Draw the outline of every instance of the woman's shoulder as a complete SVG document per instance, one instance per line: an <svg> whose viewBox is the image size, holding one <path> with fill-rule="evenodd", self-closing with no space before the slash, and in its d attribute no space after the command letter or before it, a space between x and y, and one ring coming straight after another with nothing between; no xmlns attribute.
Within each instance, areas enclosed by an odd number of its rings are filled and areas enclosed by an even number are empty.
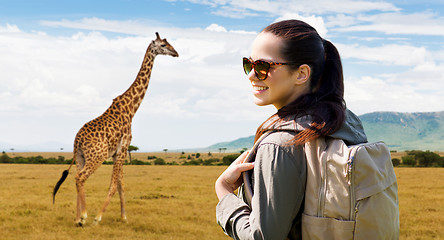
<svg viewBox="0 0 444 240"><path fill-rule="evenodd" d="M259 145L256 154L255 158L258 165L263 165L267 166L271 164L276 166L274 167L266 167L267 171L272 171L276 173L275 171L283 172L290 171L294 171L295 167L300 170L305 170L305 153L303 145L296 145L293 143L293 139L298 132L284 131L277 131L267 135Z"/></svg>
<svg viewBox="0 0 444 240"><path fill-rule="evenodd" d="M296 136L297 132L293 131L274 131L270 133L261 141L260 145L261 144L275 144L281 146L287 145L289 141L290 141Z"/></svg>
<svg viewBox="0 0 444 240"><path fill-rule="evenodd" d="M258 148L258 152L269 152L269 154L275 154L271 152L283 151L291 155L299 155L298 153L303 150L302 146L298 146L292 143L293 140L297 133L298 132L292 131L275 131L268 134L259 144Z"/></svg>

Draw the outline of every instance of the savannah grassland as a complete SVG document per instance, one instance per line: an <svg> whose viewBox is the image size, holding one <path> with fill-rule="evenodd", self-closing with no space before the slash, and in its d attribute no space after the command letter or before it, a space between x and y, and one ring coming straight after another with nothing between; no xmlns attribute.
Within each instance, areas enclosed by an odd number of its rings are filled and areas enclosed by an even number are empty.
<svg viewBox="0 0 444 240"><path fill-rule="evenodd" d="M126 207L128 223L120 222L120 207L118 193L114 196L99 226L92 226L92 221L103 202L107 193L112 169L112 165L103 165L86 182L87 205L88 215L87 226L80 228L74 226L76 193L74 181L75 166L57 194L55 205L52 204L52 189L68 165L38 165L0 164L0 239L180 239L229 239L217 224L215 217L215 208L217 201L213 188L214 182L227 166L184 166L130 165L124 166ZM444 168L395 168L398 180L400 205L401 239L444 239ZM150 154L172 161L177 155L171 153Z"/></svg>

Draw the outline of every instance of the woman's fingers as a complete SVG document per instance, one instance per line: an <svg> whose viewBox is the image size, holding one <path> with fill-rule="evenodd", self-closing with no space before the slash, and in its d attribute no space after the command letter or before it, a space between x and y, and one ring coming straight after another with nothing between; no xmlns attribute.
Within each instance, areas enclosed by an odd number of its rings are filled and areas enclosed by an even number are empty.
<svg viewBox="0 0 444 240"><path fill-rule="evenodd" d="M241 173L245 171L252 170L250 169L254 168L254 162L252 163L242 163L237 165L236 168L237 166L237 171L239 171Z"/></svg>
<svg viewBox="0 0 444 240"><path fill-rule="evenodd" d="M242 172L250 170L254 168L254 163L245 163L246 158L249 152L245 152L239 156L219 177L216 182L215 187L216 193L219 199L228 193L232 193L236 189L242 184L241 177Z"/></svg>
<svg viewBox="0 0 444 240"><path fill-rule="evenodd" d="M249 151L245 151L241 156L243 156L243 158L241 162L241 163L245 163L246 160L249 154Z"/></svg>

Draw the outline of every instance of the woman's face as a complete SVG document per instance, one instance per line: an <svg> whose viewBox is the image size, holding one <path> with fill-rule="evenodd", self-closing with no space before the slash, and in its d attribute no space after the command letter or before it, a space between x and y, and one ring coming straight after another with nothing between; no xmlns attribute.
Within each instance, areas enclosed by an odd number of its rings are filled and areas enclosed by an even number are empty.
<svg viewBox="0 0 444 240"><path fill-rule="evenodd" d="M299 70L293 70L287 65L271 65L267 78L265 80L261 81L257 78L253 70L247 75L252 85L255 105L263 106L271 104L279 109L290 103L309 91L309 85L308 76L304 76L306 77L305 81L301 81L301 77L305 74ZM284 42L278 37L271 33L263 32L258 35L253 43L251 55L250 57L252 61L261 60L269 62L285 63L286 61L280 54L280 49Z"/></svg>

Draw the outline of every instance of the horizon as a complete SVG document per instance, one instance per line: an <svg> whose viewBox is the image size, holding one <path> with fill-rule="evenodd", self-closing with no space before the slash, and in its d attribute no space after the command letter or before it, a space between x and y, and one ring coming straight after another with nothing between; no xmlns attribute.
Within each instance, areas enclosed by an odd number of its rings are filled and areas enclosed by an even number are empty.
<svg viewBox="0 0 444 240"><path fill-rule="evenodd" d="M10 153L31 153L29 152L42 153L49 152L56 153L54 152L68 153L73 151L73 149L65 150L65 147L60 148L59 151L43 151L40 149L57 149L53 146L61 144L51 142L49 143L43 143L31 146L19 146L19 148L13 147L8 149ZM215 152L210 148L217 145L234 142L243 139L254 137L254 133L253 135L237 137L237 138L221 142L214 143L207 146L196 146L189 148L167 149L168 152L176 153L181 152L189 153L196 152ZM381 111L374 111L376 112L366 113L358 116L361 117L365 115L368 115L380 113L387 113L408 114L412 114L412 115L433 113L434 114L444 114L444 111L426 112L403 112ZM225 149L226 153L233 153L238 152L239 149ZM136 152L155 152L153 153L160 152L164 152L165 149L151 151L141 151L137 150ZM0 146L8 144L0 142ZM5 149L1 151L8 153ZM407 151L406 149L401 151ZM47 146L51 145L51 147Z"/></svg>
<svg viewBox="0 0 444 240"><path fill-rule="evenodd" d="M146 152L165 149L187 149L211 145L253 135L260 124L276 111L273 106L259 107L254 105L250 85L242 69L241 58L249 55L251 43L259 31L273 22L291 18L303 20L315 27L321 36L329 40L337 47L343 62L346 105L358 115L375 112L440 112L444 110L439 103L444 101L444 3L436 0L416 1L343 1L333 4L327 0L316 0L306 4L293 4L299 1L251 1L181 0L147 1L125 0L103 2L82 0L74 2L62 2L51 0L40 2L20 0L16 1L2 1L0 12L0 102L0 150L5 151L14 146L30 146L53 141L55 150L72 148L75 135L82 125L103 113L110 105L113 99L124 92L133 82L139 70L146 48L157 32L169 41L179 53L179 58L160 56L156 58L147 94L133 120L133 144Z"/></svg>

